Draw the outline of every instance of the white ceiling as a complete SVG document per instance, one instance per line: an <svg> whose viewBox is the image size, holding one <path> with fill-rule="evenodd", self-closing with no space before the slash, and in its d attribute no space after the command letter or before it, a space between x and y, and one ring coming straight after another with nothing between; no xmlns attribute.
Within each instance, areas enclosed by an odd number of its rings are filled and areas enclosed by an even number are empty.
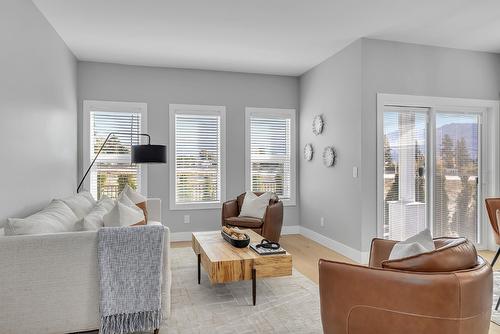
<svg viewBox="0 0 500 334"><path fill-rule="evenodd" d="M316 65L358 38L366 37L481 51L500 52L500 0L262 0L32 0L38 7L79 60L141 65L188 68L290 75L299 75Z"/></svg>

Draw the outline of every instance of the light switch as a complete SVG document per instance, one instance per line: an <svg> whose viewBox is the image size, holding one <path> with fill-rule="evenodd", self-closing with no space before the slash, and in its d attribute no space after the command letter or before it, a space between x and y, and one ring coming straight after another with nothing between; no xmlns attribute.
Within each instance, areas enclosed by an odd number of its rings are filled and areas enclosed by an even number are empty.
<svg viewBox="0 0 500 334"><path fill-rule="evenodd" d="M357 178L358 176L358 167L354 166L352 170L352 174L353 178Z"/></svg>

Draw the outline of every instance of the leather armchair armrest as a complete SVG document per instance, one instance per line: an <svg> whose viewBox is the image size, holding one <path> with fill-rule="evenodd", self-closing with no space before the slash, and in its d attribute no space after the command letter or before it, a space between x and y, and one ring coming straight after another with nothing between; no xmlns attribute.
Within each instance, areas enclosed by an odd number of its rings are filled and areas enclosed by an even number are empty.
<svg viewBox="0 0 500 334"><path fill-rule="evenodd" d="M262 233L263 237L272 241L278 242L280 237L283 221L283 202L280 201L268 206L265 213L263 226Z"/></svg>
<svg viewBox="0 0 500 334"><path fill-rule="evenodd" d="M238 209L237 200L229 200L231 201L224 202L222 206L221 222L222 226L225 226L225 219L228 218L233 217L237 217L239 214Z"/></svg>
<svg viewBox="0 0 500 334"><path fill-rule="evenodd" d="M392 249L397 242L398 241L375 238L372 241L371 246L369 264L370 267L374 267L381 268L381 263L389 258Z"/></svg>

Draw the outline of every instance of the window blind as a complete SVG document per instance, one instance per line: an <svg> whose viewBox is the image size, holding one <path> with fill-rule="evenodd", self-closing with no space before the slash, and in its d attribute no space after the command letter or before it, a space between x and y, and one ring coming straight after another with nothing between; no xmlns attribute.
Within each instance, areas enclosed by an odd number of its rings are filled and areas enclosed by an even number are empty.
<svg viewBox="0 0 500 334"><path fill-rule="evenodd" d="M91 192L97 199L104 195L115 199L127 184L136 189L140 189L140 166L134 164L130 164L131 145L135 145L140 143L141 123L141 114L130 112L118 112L90 111L90 161L92 161L110 132L121 132L111 136L101 152L91 172Z"/></svg>
<svg viewBox="0 0 500 334"><path fill-rule="evenodd" d="M175 115L175 196L176 204L211 203L220 202L221 198L221 119L219 115L207 115L180 113Z"/></svg>
<svg viewBox="0 0 500 334"><path fill-rule="evenodd" d="M257 192L263 192L267 191L274 192L282 199L290 199L291 195L291 118L284 118L256 117L250 116L250 164L251 190Z"/></svg>
<svg viewBox="0 0 500 334"><path fill-rule="evenodd" d="M425 168L427 151L427 109L414 113L411 108L397 107L388 107L384 113L384 237L395 240L404 240L426 228L427 224L426 213L427 208Z"/></svg>
<svg viewBox="0 0 500 334"><path fill-rule="evenodd" d="M445 113L437 112L436 117L436 171L434 175L434 199L435 203L433 232L437 236L462 236L474 241L479 241L478 204L480 141L480 116L476 114L452 113Z"/></svg>

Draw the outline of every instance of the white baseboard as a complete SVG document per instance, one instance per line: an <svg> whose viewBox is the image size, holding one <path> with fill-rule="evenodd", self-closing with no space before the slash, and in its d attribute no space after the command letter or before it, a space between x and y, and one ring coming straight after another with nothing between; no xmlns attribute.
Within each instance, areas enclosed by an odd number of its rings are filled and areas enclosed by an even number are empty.
<svg viewBox="0 0 500 334"><path fill-rule="evenodd" d="M171 232L170 238L171 242L187 241L191 241L192 239L192 232L173 232L172 234Z"/></svg>
<svg viewBox="0 0 500 334"><path fill-rule="evenodd" d="M296 234L300 234L300 226L298 225L289 226L285 225L286 226L282 226L282 229L281 234L284 235Z"/></svg>
<svg viewBox="0 0 500 334"><path fill-rule="evenodd" d="M347 257L356 262L365 264L368 263L369 253L360 251L335 240L329 238L323 235L305 227L297 225L289 226L286 225L282 227L282 235L299 234L312 240L342 255ZM187 241L191 241L192 236L192 232L173 232L170 237L172 242Z"/></svg>
<svg viewBox="0 0 500 334"><path fill-rule="evenodd" d="M356 249L350 247L342 243L335 240L329 238L323 235L305 227L300 226L300 234L340 254L351 259L352 260L359 263L367 263L369 255L368 252L362 252Z"/></svg>

